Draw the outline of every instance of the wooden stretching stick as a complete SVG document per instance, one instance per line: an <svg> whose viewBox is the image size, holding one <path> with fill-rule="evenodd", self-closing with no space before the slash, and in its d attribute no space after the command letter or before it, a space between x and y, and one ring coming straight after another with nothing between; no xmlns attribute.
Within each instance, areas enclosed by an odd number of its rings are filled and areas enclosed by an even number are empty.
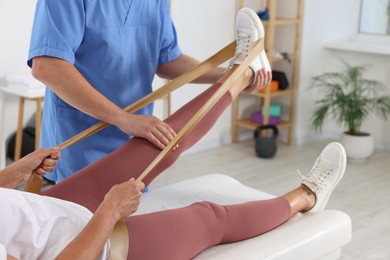
<svg viewBox="0 0 390 260"><path fill-rule="evenodd" d="M42 193L41 192L43 177L35 172L34 170L29 180L26 184L24 190L24 191L33 193L38 194Z"/></svg>
<svg viewBox="0 0 390 260"><path fill-rule="evenodd" d="M221 86L213 95L200 109L183 128L178 134L159 154L137 179L142 181L158 163L167 156L174 146L180 142L199 122L210 110L230 88L233 83L239 78L252 61L264 47L263 40L259 40L255 46L244 60L226 80ZM234 53L236 42L233 42L220 51L190 71L183 74L174 80L169 82L157 90L124 109L130 113L134 112L154 101L164 96L185 84L194 80L205 73L211 70L232 57ZM119 220L116 224L110 237L111 247L111 255L112 259L127 259L128 251L129 240L127 227L123 220ZM104 122L100 122L59 145L60 150L64 149L69 146L105 128L109 125ZM24 190L40 194L42 186L42 177L34 171Z"/></svg>
<svg viewBox="0 0 390 260"><path fill-rule="evenodd" d="M117 221L109 238L110 244L110 259L113 260L122 260L127 259L129 247L129 235L128 231L127 226L124 221L125 220L121 220Z"/></svg>
<svg viewBox="0 0 390 260"><path fill-rule="evenodd" d="M125 110L130 113L134 112L154 101L165 96L185 84L194 80L209 71L215 68L233 56L236 45L236 42L233 42L217 53L193 69L181 75L174 80L169 82L152 93L129 106ZM111 243L111 259L115 260L120 259L127 259L129 240L127 227L123 220L117 222L109 239ZM109 125L104 122L100 122L59 145L60 150L64 149L73 144L103 129ZM24 190L38 194L41 192L42 186L42 176L38 175L37 173L33 172Z"/></svg>
<svg viewBox="0 0 390 260"><path fill-rule="evenodd" d="M210 71L229 59L233 56L237 42L234 41L212 56L191 70L182 74L180 76L164 85L160 88L129 106L124 109L126 112L132 113L153 102L163 97L187 83L188 83L196 79L200 76ZM59 145L57 146L62 150L77 142L82 140L95 133L109 126L109 124L105 122L99 122L80 133L76 135ZM36 173L33 173L25 187L24 191L38 191L33 193L39 194L42 186L42 178L37 178ZM32 185L35 188L31 188Z"/></svg>
<svg viewBox="0 0 390 260"><path fill-rule="evenodd" d="M193 69L183 74L131 105L125 108L125 111L132 113L136 111L175 90L187 83L192 81L215 68L232 57L234 53L236 42L234 41ZM222 96L249 65L250 63L263 47L263 42L262 40L257 43L255 47L241 65L237 68L216 93L211 98L195 115L183 128L179 133L166 147L145 170L138 178L138 180L142 180L168 153L173 147L181 141L188 132L192 130L201 119ZM91 135L109 126L109 124L105 122L100 122L76 135L59 145L60 150L64 149L77 142L82 140ZM42 185L42 178L35 173L33 173L29 181L26 185L24 190L36 193L40 193Z"/></svg>
<svg viewBox="0 0 390 260"><path fill-rule="evenodd" d="M180 76L164 85L150 94L130 105L124 109L126 112L133 113L144 107L149 104L163 97L177 89L182 86L196 79L200 76L210 71L229 59L234 53L236 42L232 42L216 54L212 56L208 59L197 66L193 69L180 75ZM69 139L63 143L58 146L61 150L91 135L109 126L109 124L105 122L100 122L95 125L89 128Z"/></svg>
<svg viewBox="0 0 390 260"><path fill-rule="evenodd" d="M257 43L245 59L226 80L221 86L211 97L185 125L182 129L177 135L160 153L151 163L137 179L142 181L158 163L160 163L177 144L184 138L215 105L225 93L229 90L232 85L242 74L248 67L249 65L258 54L264 46L262 40L259 40Z"/></svg>

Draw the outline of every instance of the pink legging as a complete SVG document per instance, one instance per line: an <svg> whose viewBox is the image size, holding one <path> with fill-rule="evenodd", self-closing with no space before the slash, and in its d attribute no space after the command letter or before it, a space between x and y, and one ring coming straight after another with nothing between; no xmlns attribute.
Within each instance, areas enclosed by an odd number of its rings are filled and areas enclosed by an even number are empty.
<svg viewBox="0 0 390 260"><path fill-rule="evenodd" d="M130 242L128 259L163 260L176 260L191 259L204 249L217 244L239 241L264 233L278 226L287 220L291 211L290 204L282 198L270 199L272 200L257 201L234 205L223 206L208 202L201 202L182 208L129 217L125 221L129 231ZM46 191L44 195L55 197L74 202L84 206L94 212L103 200L105 195L113 185L126 181L132 177L137 178L161 151L146 140L141 138L133 138L117 150L83 169ZM162 172L176 161L180 154L197 142L213 125L223 111L231 104L232 100L230 93L226 93L206 116L199 123L180 143L178 149L169 153L167 157L151 171L147 177L143 180L146 186ZM177 133L221 85L216 83L165 120Z"/></svg>

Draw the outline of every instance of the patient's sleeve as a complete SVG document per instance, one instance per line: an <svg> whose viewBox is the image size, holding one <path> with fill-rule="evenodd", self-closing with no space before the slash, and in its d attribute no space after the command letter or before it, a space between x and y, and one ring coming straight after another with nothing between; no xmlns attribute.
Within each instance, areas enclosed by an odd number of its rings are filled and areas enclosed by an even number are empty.
<svg viewBox="0 0 390 260"><path fill-rule="evenodd" d="M0 260L7 260L7 252L5 248L1 243L0 245Z"/></svg>
<svg viewBox="0 0 390 260"><path fill-rule="evenodd" d="M78 235L88 222L92 216L91 212L79 205L73 203L39 195L16 190L0 188L0 244L7 249L7 253L19 259L53 259ZM0 260L3 257L4 253L0 253Z"/></svg>

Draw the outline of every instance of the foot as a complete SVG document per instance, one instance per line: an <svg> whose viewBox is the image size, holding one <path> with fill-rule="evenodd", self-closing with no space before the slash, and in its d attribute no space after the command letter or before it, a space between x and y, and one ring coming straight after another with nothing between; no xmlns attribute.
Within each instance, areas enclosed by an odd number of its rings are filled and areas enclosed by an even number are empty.
<svg viewBox="0 0 390 260"><path fill-rule="evenodd" d="M234 57L233 58L230 63L230 67L236 64L241 64L248 55L257 41L263 39L265 34L263 26L258 16L252 9L244 7L245 8L240 9L237 15L236 20L236 33L237 43ZM246 90L251 92L251 87L256 86L256 82L257 76L260 70L264 67L266 72L271 72L271 67L264 50L262 50L259 55L251 62L250 67L253 72L253 82Z"/></svg>
<svg viewBox="0 0 390 260"><path fill-rule="evenodd" d="M342 145L336 142L332 142L325 147L317 159L311 170L307 176L303 176L298 172L303 179L302 185L306 186L307 188L315 194L316 200L314 206L308 211L312 212L316 212L320 211L324 209L331 194L334 189L342 178L344 174L346 166L346 154L344 149Z"/></svg>

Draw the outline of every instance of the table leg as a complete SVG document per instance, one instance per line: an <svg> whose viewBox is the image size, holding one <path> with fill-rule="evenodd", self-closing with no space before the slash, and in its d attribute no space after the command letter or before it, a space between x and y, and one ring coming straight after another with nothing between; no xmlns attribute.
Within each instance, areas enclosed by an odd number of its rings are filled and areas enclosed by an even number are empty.
<svg viewBox="0 0 390 260"><path fill-rule="evenodd" d="M4 169L6 164L5 162L6 160L6 150L4 138L3 133L5 127L4 126L3 110L4 104L4 95L2 91L0 91L0 145L0 169Z"/></svg>
<svg viewBox="0 0 390 260"><path fill-rule="evenodd" d="M43 98L40 98L36 99L37 106L36 107L36 119L35 126L36 124L35 141L35 149L38 149L40 146L40 135L41 131L42 113L42 106Z"/></svg>
<svg viewBox="0 0 390 260"><path fill-rule="evenodd" d="M233 102L232 111L232 118L231 135L231 139L232 143L237 143L238 141L238 128L237 124L238 118L238 99L240 98L236 98Z"/></svg>
<svg viewBox="0 0 390 260"><path fill-rule="evenodd" d="M18 124L16 137L15 148L14 160L16 161L21 158L22 143L23 131L23 124L24 106L25 99L24 97L20 97L19 104L19 109Z"/></svg>

